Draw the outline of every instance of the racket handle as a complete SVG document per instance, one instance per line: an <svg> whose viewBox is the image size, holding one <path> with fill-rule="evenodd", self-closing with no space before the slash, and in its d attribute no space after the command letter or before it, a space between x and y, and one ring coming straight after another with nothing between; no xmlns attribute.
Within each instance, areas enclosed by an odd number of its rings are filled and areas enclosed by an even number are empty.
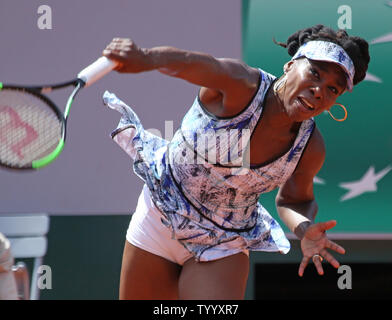
<svg viewBox="0 0 392 320"><path fill-rule="evenodd" d="M77 77L85 82L85 87L88 87L90 85L103 77L111 71L117 66L117 62L111 60L106 57L102 56L93 63L91 64L80 72L77 76Z"/></svg>

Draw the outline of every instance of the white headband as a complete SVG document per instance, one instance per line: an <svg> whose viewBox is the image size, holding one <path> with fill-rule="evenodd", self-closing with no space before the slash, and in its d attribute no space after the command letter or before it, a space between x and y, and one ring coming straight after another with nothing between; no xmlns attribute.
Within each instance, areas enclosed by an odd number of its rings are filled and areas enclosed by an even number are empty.
<svg viewBox="0 0 392 320"><path fill-rule="evenodd" d="M353 81L355 70L353 62L344 49L340 46L332 42L324 41L309 41L301 46L292 58L292 60L299 58L304 56L309 59L323 61L333 62L341 66L345 72L347 79L347 90L351 92L353 87Z"/></svg>

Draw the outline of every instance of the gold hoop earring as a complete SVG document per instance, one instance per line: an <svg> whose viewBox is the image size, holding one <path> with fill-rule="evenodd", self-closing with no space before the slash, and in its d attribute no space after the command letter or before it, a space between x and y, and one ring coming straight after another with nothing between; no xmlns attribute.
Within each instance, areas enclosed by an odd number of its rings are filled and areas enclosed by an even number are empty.
<svg viewBox="0 0 392 320"><path fill-rule="evenodd" d="M275 83L274 88L273 88L275 92L279 92L283 86L285 86L287 80L286 75L287 74L282 75Z"/></svg>
<svg viewBox="0 0 392 320"><path fill-rule="evenodd" d="M341 122L345 121L347 118L348 112L347 114L347 109L343 105L339 103L335 103L335 105L338 105L342 107L345 113L345 116L344 117L340 119L336 119L332 114L330 111L329 109L328 112L332 118L336 121Z"/></svg>

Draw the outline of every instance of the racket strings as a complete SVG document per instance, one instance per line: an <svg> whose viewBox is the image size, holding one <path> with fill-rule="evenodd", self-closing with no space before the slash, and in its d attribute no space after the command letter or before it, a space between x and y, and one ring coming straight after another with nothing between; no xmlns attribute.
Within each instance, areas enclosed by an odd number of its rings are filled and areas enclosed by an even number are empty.
<svg viewBox="0 0 392 320"><path fill-rule="evenodd" d="M26 91L18 90L2 89L0 92L0 160L3 164L16 167L21 167L29 165L34 161L42 158L49 154L55 149L62 137L62 122L46 102L33 94Z"/></svg>

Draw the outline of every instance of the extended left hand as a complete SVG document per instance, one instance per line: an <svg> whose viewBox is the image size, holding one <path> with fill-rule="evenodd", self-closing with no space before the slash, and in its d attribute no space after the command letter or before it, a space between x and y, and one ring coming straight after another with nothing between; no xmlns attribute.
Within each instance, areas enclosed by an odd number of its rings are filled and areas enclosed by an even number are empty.
<svg viewBox="0 0 392 320"><path fill-rule="evenodd" d="M301 242L301 247L303 254L303 258L300 265L298 274L302 277L305 269L311 257L320 276L324 273L321 262L323 258L327 260L333 267L338 268L340 263L325 249L328 248L342 254L346 253L344 248L329 240L326 235L326 230L333 228L336 224L335 219L330 221L324 222L314 224L308 227Z"/></svg>

